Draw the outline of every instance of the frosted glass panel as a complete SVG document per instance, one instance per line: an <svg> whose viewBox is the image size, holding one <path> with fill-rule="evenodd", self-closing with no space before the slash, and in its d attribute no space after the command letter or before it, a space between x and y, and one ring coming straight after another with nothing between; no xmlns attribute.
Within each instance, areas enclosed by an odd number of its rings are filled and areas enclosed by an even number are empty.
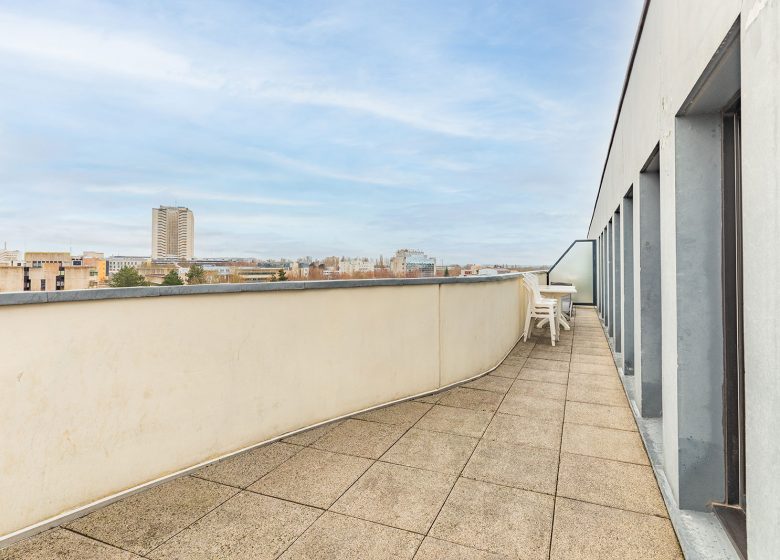
<svg viewBox="0 0 780 560"><path fill-rule="evenodd" d="M590 304L595 304L594 291L594 255L595 245L592 240L581 240L575 242L549 272L549 282L563 282L573 284L578 291L573 297L573 303Z"/></svg>

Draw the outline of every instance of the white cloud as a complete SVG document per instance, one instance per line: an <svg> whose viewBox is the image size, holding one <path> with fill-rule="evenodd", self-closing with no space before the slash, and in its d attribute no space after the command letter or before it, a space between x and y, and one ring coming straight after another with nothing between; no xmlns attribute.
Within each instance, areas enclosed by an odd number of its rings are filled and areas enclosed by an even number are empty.
<svg viewBox="0 0 780 560"><path fill-rule="evenodd" d="M287 156L276 152L265 150L253 150L252 153L275 164L306 174L329 179L334 179L356 183L387 186L400 186L411 179L398 176L396 172L378 172L370 174L355 174L334 169ZM384 174L378 177L380 173Z"/></svg>
<svg viewBox="0 0 780 560"><path fill-rule="evenodd" d="M136 185L114 185L110 186L89 186L82 189L85 193L120 194L135 196L156 197L165 197L185 202L190 200L224 202L244 204L275 206L304 207L315 206L321 204L315 201L277 198L238 194L199 191L172 187Z"/></svg>
<svg viewBox="0 0 780 560"><path fill-rule="evenodd" d="M191 61L184 56L169 51L142 37L119 33L112 30L92 28L65 23L31 18L0 12L0 51L60 63L66 63L84 70L102 72L136 79L171 82L197 88L215 88L221 85L221 79L195 70Z"/></svg>
<svg viewBox="0 0 780 560"><path fill-rule="evenodd" d="M89 73L98 72L124 79L160 82L208 91L221 90L224 94L250 100L334 108L399 123L419 130L456 137L510 139L535 135L534 130L503 126L497 127L488 122L444 109L442 91L425 95L401 96L373 91L335 87L329 84L330 76L320 76L313 81L306 69L306 63L291 53L265 57L260 63L246 53L236 52L223 53L230 62L221 62L210 69L207 60L174 51L142 35L0 12L0 51L58 65L56 69L62 73L64 63L70 69Z"/></svg>

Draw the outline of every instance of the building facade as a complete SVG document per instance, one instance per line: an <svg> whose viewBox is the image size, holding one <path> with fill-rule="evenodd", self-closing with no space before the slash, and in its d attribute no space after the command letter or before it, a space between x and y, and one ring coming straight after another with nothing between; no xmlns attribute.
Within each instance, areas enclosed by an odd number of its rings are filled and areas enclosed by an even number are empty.
<svg viewBox="0 0 780 560"><path fill-rule="evenodd" d="M7 265L19 262L19 251L15 250L10 250L5 247L0 251L0 264Z"/></svg>
<svg viewBox="0 0 780 560"><path fill-rule="evenodd" d="M358 274L373 274L375 266L375 263L367 258L353 258L351 259L341 259L338 264L338 270L339 274L349 275Z"/></svg>
<svg viewBox="0 0 780 560"><path fill-rule="evenodd" d="M436 263L435 258L429 257L422 252L417 250L401 249L396 252L395 256L391 258L391 271L395 276L406 277L414 276L419 277L435 277Z"/></svg>
<svg viewBox="0 0 780 560"><path fill-rule="evenodd" d="M139 268L147 263L150 259L149 257L139 256L112 256L107 258L107 273L109 277L125 267Z"/></svg>
<svg viewBox="0 0 780 560"><path fill-rule="evenodd" d="M597 241L599 309L642 425L647 427L645 438L673 516L690 520L714 518L742 557L772 560L780 555L780 330L778 326L780 265L777 247L780 220L780 3L761 0L680 1L654 0L646 2L624 86L589 230L589 238ZM684 548L687 540L684 522L676 523ZM712 548L706 558L733 557ZM717 536L700 541L719 543Z"/></svg>
<svg viewBox="0 0 780 560"><path fill-rule="evenodd" d="M72 290L93 288L98 286L99 271L95 266L88 264L83 264L80 258L74 258L67 252L26 252L23 261L13 261L0 266L0 292L35 291L45 292L50 291Z"/></svg>
<svg viewBox="0 0 780 560"><path fill-rule="evenodd" d="M152 209L152 259L165 259L192 260L194 255L194 216L191 210L185 207L177 207L162 206Z"/></svg>

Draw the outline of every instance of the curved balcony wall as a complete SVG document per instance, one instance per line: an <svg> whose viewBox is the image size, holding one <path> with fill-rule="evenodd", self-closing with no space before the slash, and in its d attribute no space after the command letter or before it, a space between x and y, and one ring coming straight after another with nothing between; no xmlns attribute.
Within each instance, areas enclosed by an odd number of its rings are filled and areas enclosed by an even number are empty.
<svg viewBox="0 0 780 560"><path fill-rule="evenodd" d="M310 282L4 294L0 295L0 338L4 346L0 366L0 504L1 540L66 520L142 487L281 436L353 413L430 392L485 373L498 365L520 337L524 305L519 274L493 277L399 280Z"/></svg>

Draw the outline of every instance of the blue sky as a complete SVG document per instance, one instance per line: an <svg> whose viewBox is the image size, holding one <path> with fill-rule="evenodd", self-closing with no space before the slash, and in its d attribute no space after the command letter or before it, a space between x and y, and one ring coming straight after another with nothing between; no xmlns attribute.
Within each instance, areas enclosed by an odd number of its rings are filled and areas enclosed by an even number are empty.
<svg viewBox="0 0 780 560"><path fill-rule="evenodd" d="M21 250L101 250L111 254L149 254L151 208L160 204L188 205L196 215L196 256L295 257L305 255L387 256L400 247L418 247L446 262L549 264L587 229L642 0L331 2L106 2L101 1L0 2L0 242Z"/></svg>

